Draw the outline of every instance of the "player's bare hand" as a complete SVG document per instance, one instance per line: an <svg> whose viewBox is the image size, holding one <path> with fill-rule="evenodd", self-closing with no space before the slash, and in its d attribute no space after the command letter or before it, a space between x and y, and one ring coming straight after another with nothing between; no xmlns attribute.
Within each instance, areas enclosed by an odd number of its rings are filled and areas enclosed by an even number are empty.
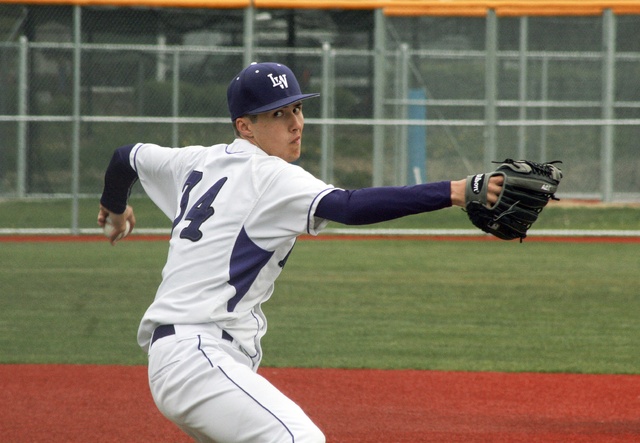
<svg viewBox="0 0 640 443"><path fill-rule="evenodd" d="M492 206L497 202L500 195L502 191L504 182L504 176L500 175L495 175L490 177L487 192L487 202Z"/></svg>
<svg viewBox="0 0 640 443"><path fill-rule="evenodd" d="M119 236L127 230L127 221L129 224L129 233L135 228L136 221L133 209L131 206L127 205L124 213L120 214L113 212L101 205L100 206L97 218L97 225L103 228L105 227L107 217L109 217L111 225L113 226L113 231L109 237L109 241L113 246L117 241Z"/></svg>
<svg viewBox="0 0 640 443"><path fill-rule="evenodd" d="M497 202L502 190L504 182L504 177L501 175L495 175L490 177L487 189L487 203L491 206ZM466 198L465 194L467 183L467 179L461 179L463 180L451 181L451 197L452 205L456 206L465 207L466 203Z"/></svg>

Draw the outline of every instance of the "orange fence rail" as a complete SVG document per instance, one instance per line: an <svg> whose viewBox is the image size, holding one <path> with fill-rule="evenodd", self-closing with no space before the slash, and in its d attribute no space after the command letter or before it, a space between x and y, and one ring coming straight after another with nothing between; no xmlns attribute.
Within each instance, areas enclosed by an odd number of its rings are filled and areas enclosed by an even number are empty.
<svg viewBox="0 0 640 443"><path fill-rule="evenodd" d="M239 9L251 6L260 9L382 9L387 16L485 16L488 10L494 10L498 16L582 16L600 15L608 8L618 15L631 14L640 14L640 0L559 0L555 1L537 0L384 0L216 0L0 0L0 4L59 5L140 7L163 7Z"/></svg>

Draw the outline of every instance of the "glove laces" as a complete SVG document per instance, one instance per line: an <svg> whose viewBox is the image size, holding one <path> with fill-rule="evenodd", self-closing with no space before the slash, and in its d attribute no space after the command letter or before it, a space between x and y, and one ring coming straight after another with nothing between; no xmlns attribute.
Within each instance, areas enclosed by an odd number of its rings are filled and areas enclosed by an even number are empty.
<svg viewBox="0 0 640 443"><path fill-rule="evenodd" d="M544 163L540 163L528 160L524 161L518 161L508 158L503 161L494 161L491 163L499 164L504 163L508 163L512 164L517 163L522 163L526 164L531 167L531 172L537 175L544 176L551 179L555 179L553 176L553 170L551 165L562 163L562 161L556 160Z"/></svg>

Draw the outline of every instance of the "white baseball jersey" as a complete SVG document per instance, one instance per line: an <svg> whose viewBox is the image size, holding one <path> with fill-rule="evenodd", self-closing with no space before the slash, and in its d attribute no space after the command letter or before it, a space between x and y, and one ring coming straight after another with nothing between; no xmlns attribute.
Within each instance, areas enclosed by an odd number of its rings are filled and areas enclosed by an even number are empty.
<svg viewBox="0 0 640 443"><path fill-rule="evenodd" d="M196 324L214 322L235 339L257 367L261 358L260 340L266 331L266 321L260 305L271 297L275 280L281 271L298 235L305 233L316 235L328 222L314 217L315 208L323 196L335 189L302 169L279 158L268 155L259 148L242 139L236 139L231 145L222 144L209 147L164 148L153 144L138 144L131 150L130 163L137 173L143 188L153 201L173 222L168 258L162 273L162 282L152 303L144 315L138 331L138 343L146 352L155 327L165 324Z"/></svg>

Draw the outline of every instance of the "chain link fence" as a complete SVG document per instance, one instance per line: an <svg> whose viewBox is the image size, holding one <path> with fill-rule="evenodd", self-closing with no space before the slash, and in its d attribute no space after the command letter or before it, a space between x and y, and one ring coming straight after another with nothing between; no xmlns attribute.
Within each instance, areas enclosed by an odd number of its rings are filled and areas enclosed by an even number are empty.
<svg viewBox="0 0 640 443"><path fill-rule="evenodd" d="M502 17L491 13L479 17L435 16L387 16L379 10L117 8L2 4L0 10L0 196L7 199L39 197L93 198L101 193L103 172L114 148L143 140L168 146L207 145L232 141L233 135L226 105L226 88L231 77L251 61L280 61L293 68L305 92L322 92L321 98L305 102L306 125L302 166L327 181L344 188L402 184L458 178L490 168L490 161L509 157L563 161L566 178L561 189L564 196L612 201L640 201L640 82L640 15L616 15L609 11L593 16Z"/></svg>

